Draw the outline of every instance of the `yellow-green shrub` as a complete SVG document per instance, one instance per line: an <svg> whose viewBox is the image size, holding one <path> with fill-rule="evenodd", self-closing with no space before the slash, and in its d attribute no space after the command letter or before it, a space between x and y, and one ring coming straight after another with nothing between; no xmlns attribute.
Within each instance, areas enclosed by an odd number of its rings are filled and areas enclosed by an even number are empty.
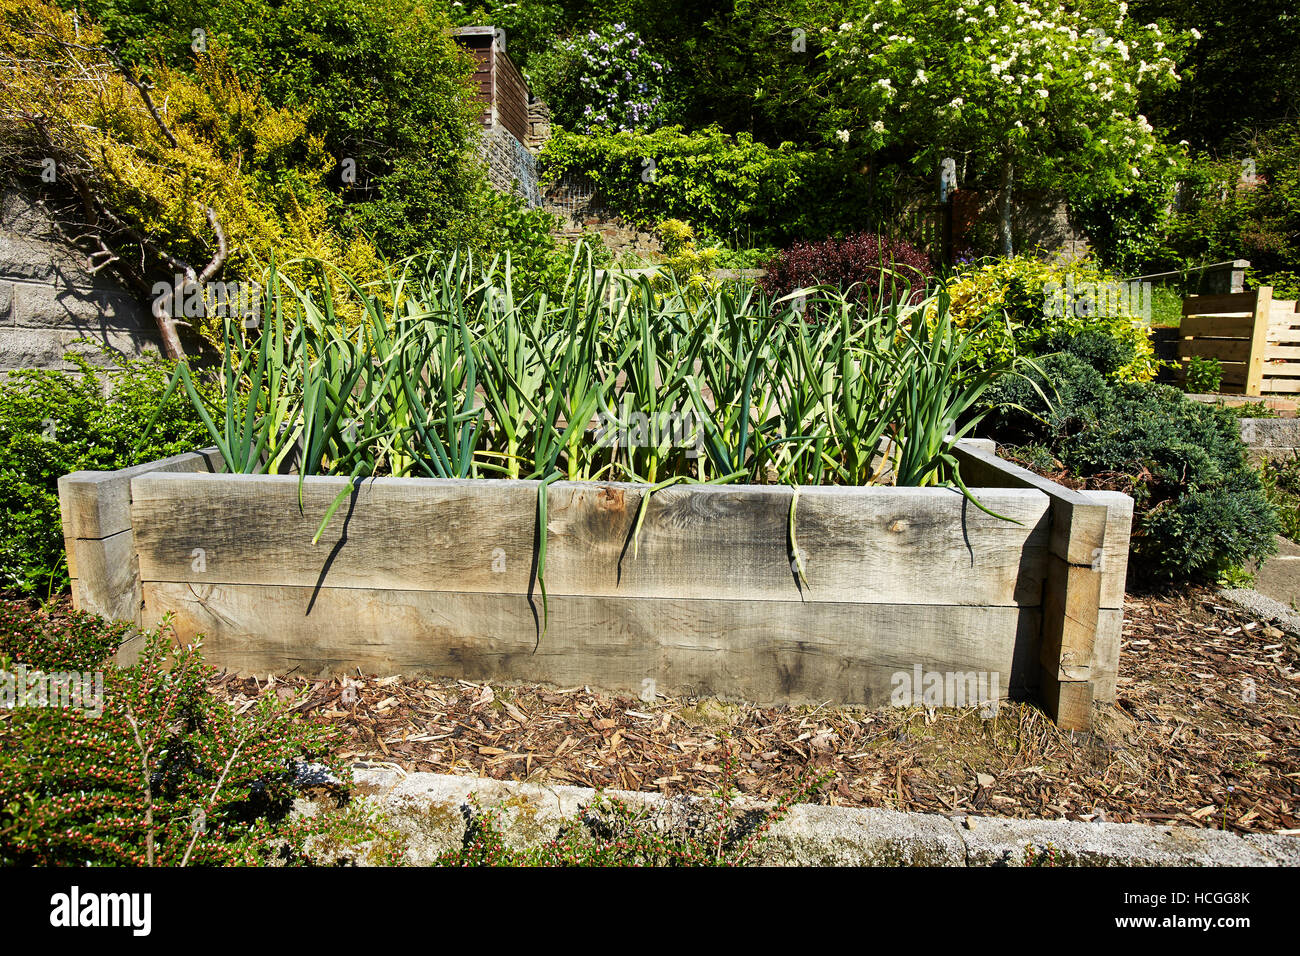
<svg viewBox="0 0 1300 956"><path fill-rule="evenodd" d="M92 22L74 23L70 15L44 0L0 0L0 141L4 146L0 159L6 172L31 176L48 158L56 162L56 179L48 188L66 198L89 199L99 218L100 233L121 259L116 270L137 269L135 285L148 287L153 278L176 272L175 259L201 270L214 256L218 245L206 213L211 207L224 231L229 252L219 278L260 280L266 262L309 256L338 264L350 274L365 277L379 274L380 255L365 237L344 235L333 224L336 199L324 183L334 164L319 138L307 132L307 117L300 111L272 108L256 83L237 77L220 51L198 54L194 76L160 64L150 70L150 95L175 140L174 145L150 113L141 94L101 49L104 37ZM212 341L220 341L220 319L200 327Z"/></svg>
<svg viewBox="0 0 1300 956"><path fill-rule="evenodd" d="M976 360L1004 361L1013 354L1038 353L1070 336L1101 332L1130 356L1110 376L1118 381L1150 381L1159 367L1149 338L1149 324L1140 316L1134 315L1126 302L1108 315L1078 316L1067 308L1054 308L1050 302L1053 284L1061 289L1114 283L1118 281L1089 263L1048 263L1025 257L1012 257L978 265L956 274L947 282L954 321L962 328L973 328L990 315L997 319L976 332L971 351Z"/></svg>
<svg viewBox="0 0 1300 956"><path fill-rule="evenodd" d="M656 230L662 242L664 253L660 263L661 268L680 288L692 293L710 294L715 291L719 283L712 273L722 252L721 248L711 246L700 248L696 245L694 228L687 222L671 217L660 223ZM661 280L659 284L662 288L670 283Z"/></svg>

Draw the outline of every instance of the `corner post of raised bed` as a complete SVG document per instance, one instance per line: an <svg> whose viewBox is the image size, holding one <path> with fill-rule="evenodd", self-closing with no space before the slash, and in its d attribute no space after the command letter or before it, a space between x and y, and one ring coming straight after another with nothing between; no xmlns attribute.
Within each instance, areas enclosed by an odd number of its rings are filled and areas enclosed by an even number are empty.
<svg viewBox="0 0 1300 956"><path fill-rule="evenodd" d="M1040 657L1040 697L1060 729L1087 730L1091 725L1092 704L1096 696L1093 678L1093 657L1102 623L1101 604L1108 510L1105 504L1093 502L1079 494L1080 501L1060 497L1052 500L1052 524L1048 568L1043 597L1043 627Z"/></svg>
<svg viewBox="0 0 1300 956"><path fill-rule="evenodd" d="M140 625L142 598L131 516L131 478L153 471L190 472L213 472L222 470L222 462L215 448L211 448L115 471L81 471L62 476L58 480L60 509L74 608L110 619Z"/></svg>
<svg viewBox="0 0 1300 956"><path fill-rule="evenodd" d="M1133 499L1116 492L1079 492L1065 487L997 457L992 441L965 439L954 448L967 486L1002 487L1033 487L1048 494L1051 518L1047 568L1043 588L1041 637L1039 659L1039 695L1045 707L1060 728L1072 730L1090 729L1093 702L1114 699Z"/></svg>

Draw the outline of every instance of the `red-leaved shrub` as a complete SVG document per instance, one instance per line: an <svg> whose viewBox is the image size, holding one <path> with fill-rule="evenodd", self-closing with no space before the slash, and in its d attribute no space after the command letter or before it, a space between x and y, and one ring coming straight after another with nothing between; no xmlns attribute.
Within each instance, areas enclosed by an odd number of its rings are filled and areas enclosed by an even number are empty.
<svg viewBox="0 0 1300 956"><path fill-rule="evenodd" d="M839 287L856 300L891 301L909 291L916 293L933 273L927 254L903 240L885 238L872 233L862 232L839 239L832 238L815 242L797 242L779 253L766 265L767 273L758 283L765 293L775 296L784 295L796 289L822 284Z"/></svg>

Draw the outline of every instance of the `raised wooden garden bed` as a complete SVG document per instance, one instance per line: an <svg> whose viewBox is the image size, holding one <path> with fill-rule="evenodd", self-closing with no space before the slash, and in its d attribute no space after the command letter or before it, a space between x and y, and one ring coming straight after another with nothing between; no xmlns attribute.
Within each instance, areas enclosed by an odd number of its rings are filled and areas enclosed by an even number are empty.
<svg viewBox="0 0 1300 956"><path fill-rule="evenodd" d="M180 640L205 635L205 654L215 665L247 673L421 673L481 680L528 680L629 691L738 697L762 704L821 702L878 705L898 700L898 674L996 674L998 697L1037 694L1063 727L1087 728L1093 702L1114 699L1132 500L1118 493L1071 491L1002 461L977 442L958 446L964 474L982 504L1015 522L990 516L948 488L801 487L795 533L808 578L804 587L790 564L790 488L782 486L675 486L655 493L636 546L631 535L644 485L560 482L549 488L544 612L537 576L536 481L378 479L362 481L313 546L311 537L347 478L307 478L300 513L295 476L222 475L216 455L202 452L112 473L78 472L59 481L76 606L151 627L169 612Z"/></svg>

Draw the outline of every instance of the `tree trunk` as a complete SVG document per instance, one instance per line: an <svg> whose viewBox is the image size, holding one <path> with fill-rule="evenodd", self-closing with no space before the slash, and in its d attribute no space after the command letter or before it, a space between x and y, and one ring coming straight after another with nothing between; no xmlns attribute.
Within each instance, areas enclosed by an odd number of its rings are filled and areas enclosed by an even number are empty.
<svg viewBox="0 0 1300 956"><path fill-rule="evenodd" d="M176 301L179 297L179 292L175 290L171 296L160 296L155 299L152 305L152 311L160 335L163 353L171 361L180 361L186 357L184 349L180 341L174 319L170 313L168 303Z"/></svg>
<svg viewBox="0 0 1300 956"><path fill-rule="evenodd" d="M1010 257L1013 253L1013 248L1011 214L1011 197L1013 174L1011 158L1009 155L1003 157L1001 172L999 203L999 230L1003 255Z"/></svg>

